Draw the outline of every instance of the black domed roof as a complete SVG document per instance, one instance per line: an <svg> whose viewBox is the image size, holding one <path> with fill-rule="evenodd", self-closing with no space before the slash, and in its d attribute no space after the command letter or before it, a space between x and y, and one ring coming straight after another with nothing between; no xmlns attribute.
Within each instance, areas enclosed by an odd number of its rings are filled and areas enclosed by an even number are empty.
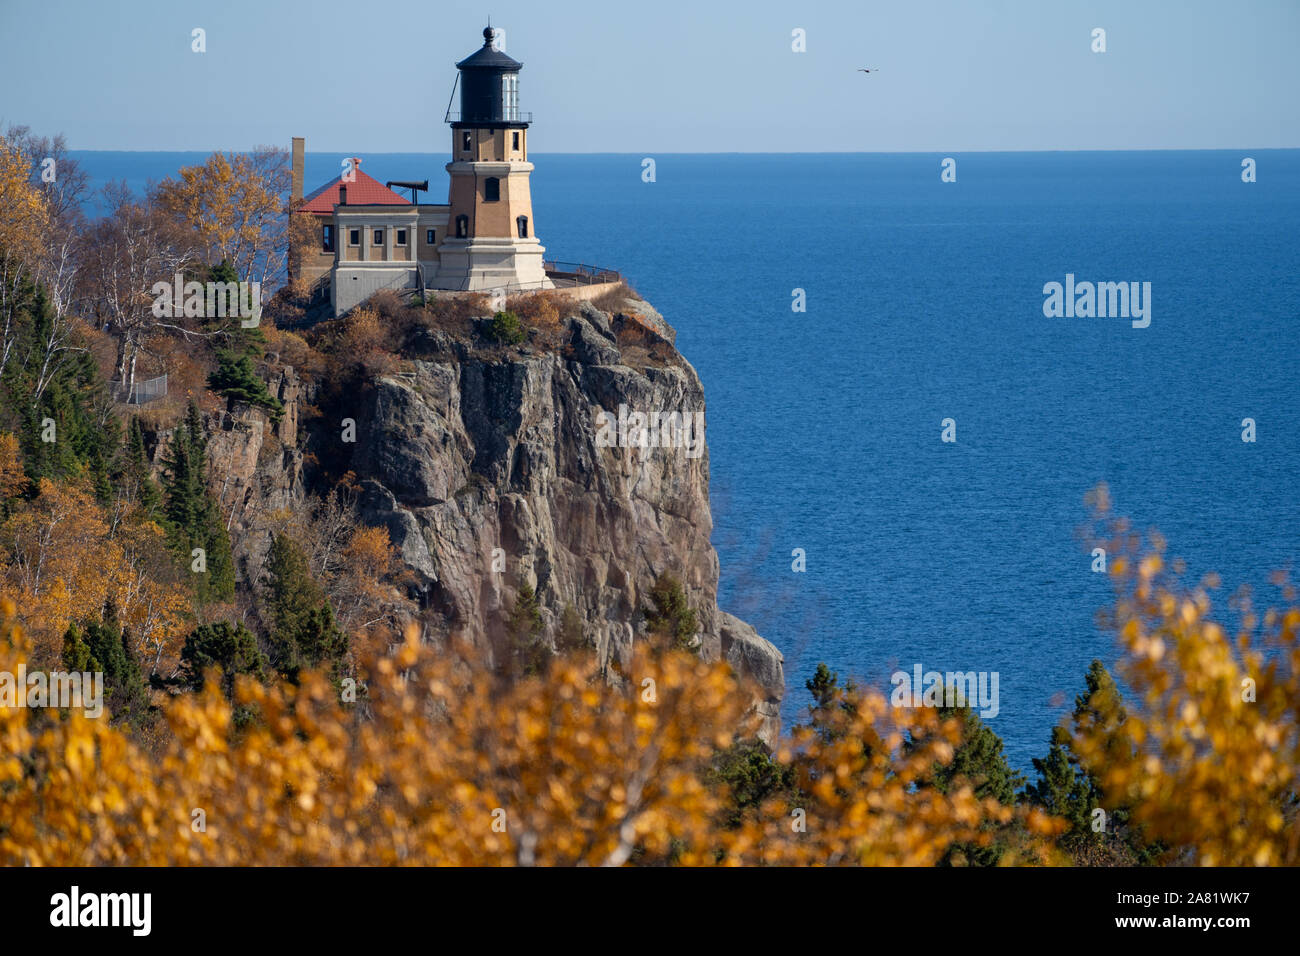
<svg viewBox="0 0 1300 956"><path fill-rule="evenodd" d="M516 72L524 65L500 51L493 48L493 32L491 27L486 27L483 32L485 40L483 47L465 59L456 64L458 69L487 69L499 72Z"/></svg>

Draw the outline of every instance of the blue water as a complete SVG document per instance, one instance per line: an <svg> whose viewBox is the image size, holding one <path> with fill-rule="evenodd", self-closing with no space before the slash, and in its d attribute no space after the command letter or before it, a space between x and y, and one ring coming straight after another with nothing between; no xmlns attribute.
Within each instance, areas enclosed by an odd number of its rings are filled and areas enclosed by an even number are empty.
<svg viewBox="0 0 1300 956"><path fill-rule="evenodd" d="M787 720L798 718L809 700L802 684L821 661L886 690L894 667L1000 672L1000 714L990 722L1021 769L1045 750L1051 727L1070 706L1091 658L1115 661L1115 642L1094 623L1111 593L1075 536L1087 516L1082 498L1099 480L1109 482L1117 510L1162 531L1194 576L1217 569L1229 590L1248 582L1267 600L1269 572L1298 564L1300 533L1300 151L987 154L958 155L958 182L940 183L940 155L657 155L655 183L642 182L642 155L539 155L533 177L535 224L550 257L616 267L679 329L678 344L707 387L715 542L722 562L720 604L751 622L786 653ZM1071 272L1082 280L1152 282L1151 327L1135 330L1126 319L1044 318L1042 286ZM125 177L134 187L202 158L200 154L82 153L96 179ZM374 155L361 168L380 179L431 179L430 201L445 201L445 156ZM311 155L306 168L309 189L338 174L340 156ZM1242 155L1258 161L1258 183L1240 182ZM957 444L940 443L940 421L957 420ZM1240 441L1245 416L1258 422L1258 443ZM807 572L791 572L793 548L806 549ZM806 290L807 313L790 310L794 288Z"/></svg>

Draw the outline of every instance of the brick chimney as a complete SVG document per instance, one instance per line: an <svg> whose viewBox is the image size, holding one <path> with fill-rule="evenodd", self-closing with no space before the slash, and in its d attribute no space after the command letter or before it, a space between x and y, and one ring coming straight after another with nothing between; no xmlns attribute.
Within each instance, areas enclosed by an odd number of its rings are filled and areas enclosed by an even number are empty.
<svg viewBox="0 0 1300 956"><path fill-rule="evenodd" d="M305 139L301 137L292 137L291 164L291 205L297 205L303 198Z"/></svg>
<svg viewBox="0 0 1300 956"><path fill-rule="evenodd" d="M296 210L303 200L305 139L301 137L293 137L291 148L291 181L290 210ZM296 280L300 273L300 263L302 252L292 227L289 231L289 244L287 262L287 276L291 282Z"/></svg>

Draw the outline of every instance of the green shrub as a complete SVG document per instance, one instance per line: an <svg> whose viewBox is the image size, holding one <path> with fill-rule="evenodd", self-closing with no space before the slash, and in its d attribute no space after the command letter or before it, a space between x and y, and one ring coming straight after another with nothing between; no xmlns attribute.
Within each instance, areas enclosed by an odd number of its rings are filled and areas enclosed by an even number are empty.
<svg viewBox="0 0 1300 956"><path fill-rule="evenodd" d="M516 675L533 676L544 672L552 656L553 652L542 636L544 624L536 594L529 584L523 583L519 589L516 601L509 614L506 624L507 632L510 640Z"/></svg>
<svg viewBox="0 0 1300 956"><path fill-rule="evenodd" d="M512 311L500 311L495 314L485 334L490 339L498 344L515 345L522 343L526 337L526 331L518 316Z"/></svg>
<svg viewBox="0 0 1300 956"><path fill-rule="evenodd" d="M652 605L644 609L646 623L650 634L665 640L675 649L699 651L695 639L699 628L695 611L689 607L681 582L670 574L663 574L657 580L650 593Z"/></svg>

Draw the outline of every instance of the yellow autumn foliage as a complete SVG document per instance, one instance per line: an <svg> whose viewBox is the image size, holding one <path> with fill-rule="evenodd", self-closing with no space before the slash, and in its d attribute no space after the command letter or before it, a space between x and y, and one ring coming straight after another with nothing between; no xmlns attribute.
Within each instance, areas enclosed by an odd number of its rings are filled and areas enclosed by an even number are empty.
<svg viewBox="0 0 1300 956"><path fill-rule="evenodd" d="M756 821L734 830L717 826L725 795L706 778L710 761L744 723L744 695L726 664L707 663L688 653L638 651L624 668L630 687L610 688L591 662L558 658L543 676L508 684L463 656L418 645L412 633L396 653L375 662L354 706L318 674L306 675L299 687L240 682L238 700L258 718L236 732L230 705L212 682L202 694L178 696L165 706L172 737L161 756L148 756L105 719L92 720L73 710L61 718L20 708L0 708L0 863L14 865L334 864L615 865L626 863L923 863L935 861L953 839L979 839L978 824L1011 811L979 803L965 790L913 800L907 788L936 752L926 749L900 764L883 751L858 764L862 741L849 739L812 759L818 767L843 763L859 785L842 793L843 774L815 782L804 833L790 826L790 807L774 806ZM13 670L25 652L25 640L10 620L0 641L0 670ZM855 726L879 743L870 726L880 715L880 701L861 709Z"/></svg>
<svg viewBox="0 0 1300 956"><path fill-rule="evenodd" d="M203 251L203 257L212 265L227 259L234 267L242 280L264 280L268 269L265 260L279 256L278 244L283 234L276 224L284 209L280 193L285 173L274 164L274 151L259 147L251 153L224 154L216 151L201 164L180 169L175 177L166 178L157 185L155 192L158 204L168 214L192 228Z"/></svg>
<svg viewBox="0 0 1300 956"><path fill-rule="evenodd" d="M1035 811L977 797L972 781L932 782L960 742L960 724L929 709L892 708L878 693L848 693L811 728L797 728L775 756L795 784L725 823L734 805L713 772L718 753L749 733L748 693L725 664L640 644L619 669L624 685L609 686L591 654L557 656L540 675L512 682L499 677L467 648L421 645L413 628L400 645L365 661L354 693L310 672L296 685L239 681L233 704L211 678L203 693L178 695L162 704L169 732L150 753L105 718L0 705L0 865L934 865L962 846L1001 845L1003 864L1057 864L1067 859L1052 844L1066 824ZM1131 692L1124 720L1102 720L1075 737L1080 756L1112 802L1125 804L1148 839L1169 847L1168 862L1274 865L1297 862L1294 798L1300 755L1295 711L1299 609L1244 615L1241 633L1231 639L1211 618L1207 587L1184 590L1166 573L1159 540L1144 540L1114 521L1109 553L1120 596L1112 618L1126 650L1119 670ZM12 603L0 604L0 672L13 673L30 652Z"/></svg>
<svg viewBox="0 0 1300 956"><path fill-rule="evenodd" d="M49 220L48 208L43 195L30 182L31 169L26 158L17 147L0 135L0 211L0 256L22 263L29 262L38 249Z"/></svg>
<svg viewBox="0 0 1300 956"><path fill-rule="evenodd" d="M29 483L24 470L19 441L14 434L0 432L0 502L15 498L24 493Z"/></svg>
<svg viewBox="0 0 1300 956"><path fill-rule="evenodd" d="M1106 623L1119 634L1124 653L1119 674L1130 689L1123 720L1103 719L1109 730L1082 735L1082 759L1100 782L1109 802L1133 806L1133 822L1145 826L1146 838L1168 846L1167 861L1213 866L1300 865L1300 832L1295 811L1300 792L1300 728L1296 710L1300 697L1300 612L1293 587L1277 578L1286 607L1258 613L1245 592L1233 601L1238 623L1233 635L1216 619L1211 594L1220 585L1215 574L1190 587L1181 580L1182 562L1166 562L1166 543L1158 533L1138 534L1126 520L1112 517L1106 488L1098 489L1099 539L1109 555L1109 569L1117 594L1113 615Z"/></svg>
<svg viewBox="0 0 1300 956"><path fill-rule="evenodd" d="M73 622L98 615L110 599L116 605L120 622L131 629L135 651L150 666L174 667L192 616L190 596L183 585L161 573L170 563L161 527L149 521L117 521L113 527L86 488L70 483L40 479L35 500L16 509L0 527L0 598L7 597L23 610L22 619L35 641L36 665L45 666L58 657L66 628Z"/></svg>

